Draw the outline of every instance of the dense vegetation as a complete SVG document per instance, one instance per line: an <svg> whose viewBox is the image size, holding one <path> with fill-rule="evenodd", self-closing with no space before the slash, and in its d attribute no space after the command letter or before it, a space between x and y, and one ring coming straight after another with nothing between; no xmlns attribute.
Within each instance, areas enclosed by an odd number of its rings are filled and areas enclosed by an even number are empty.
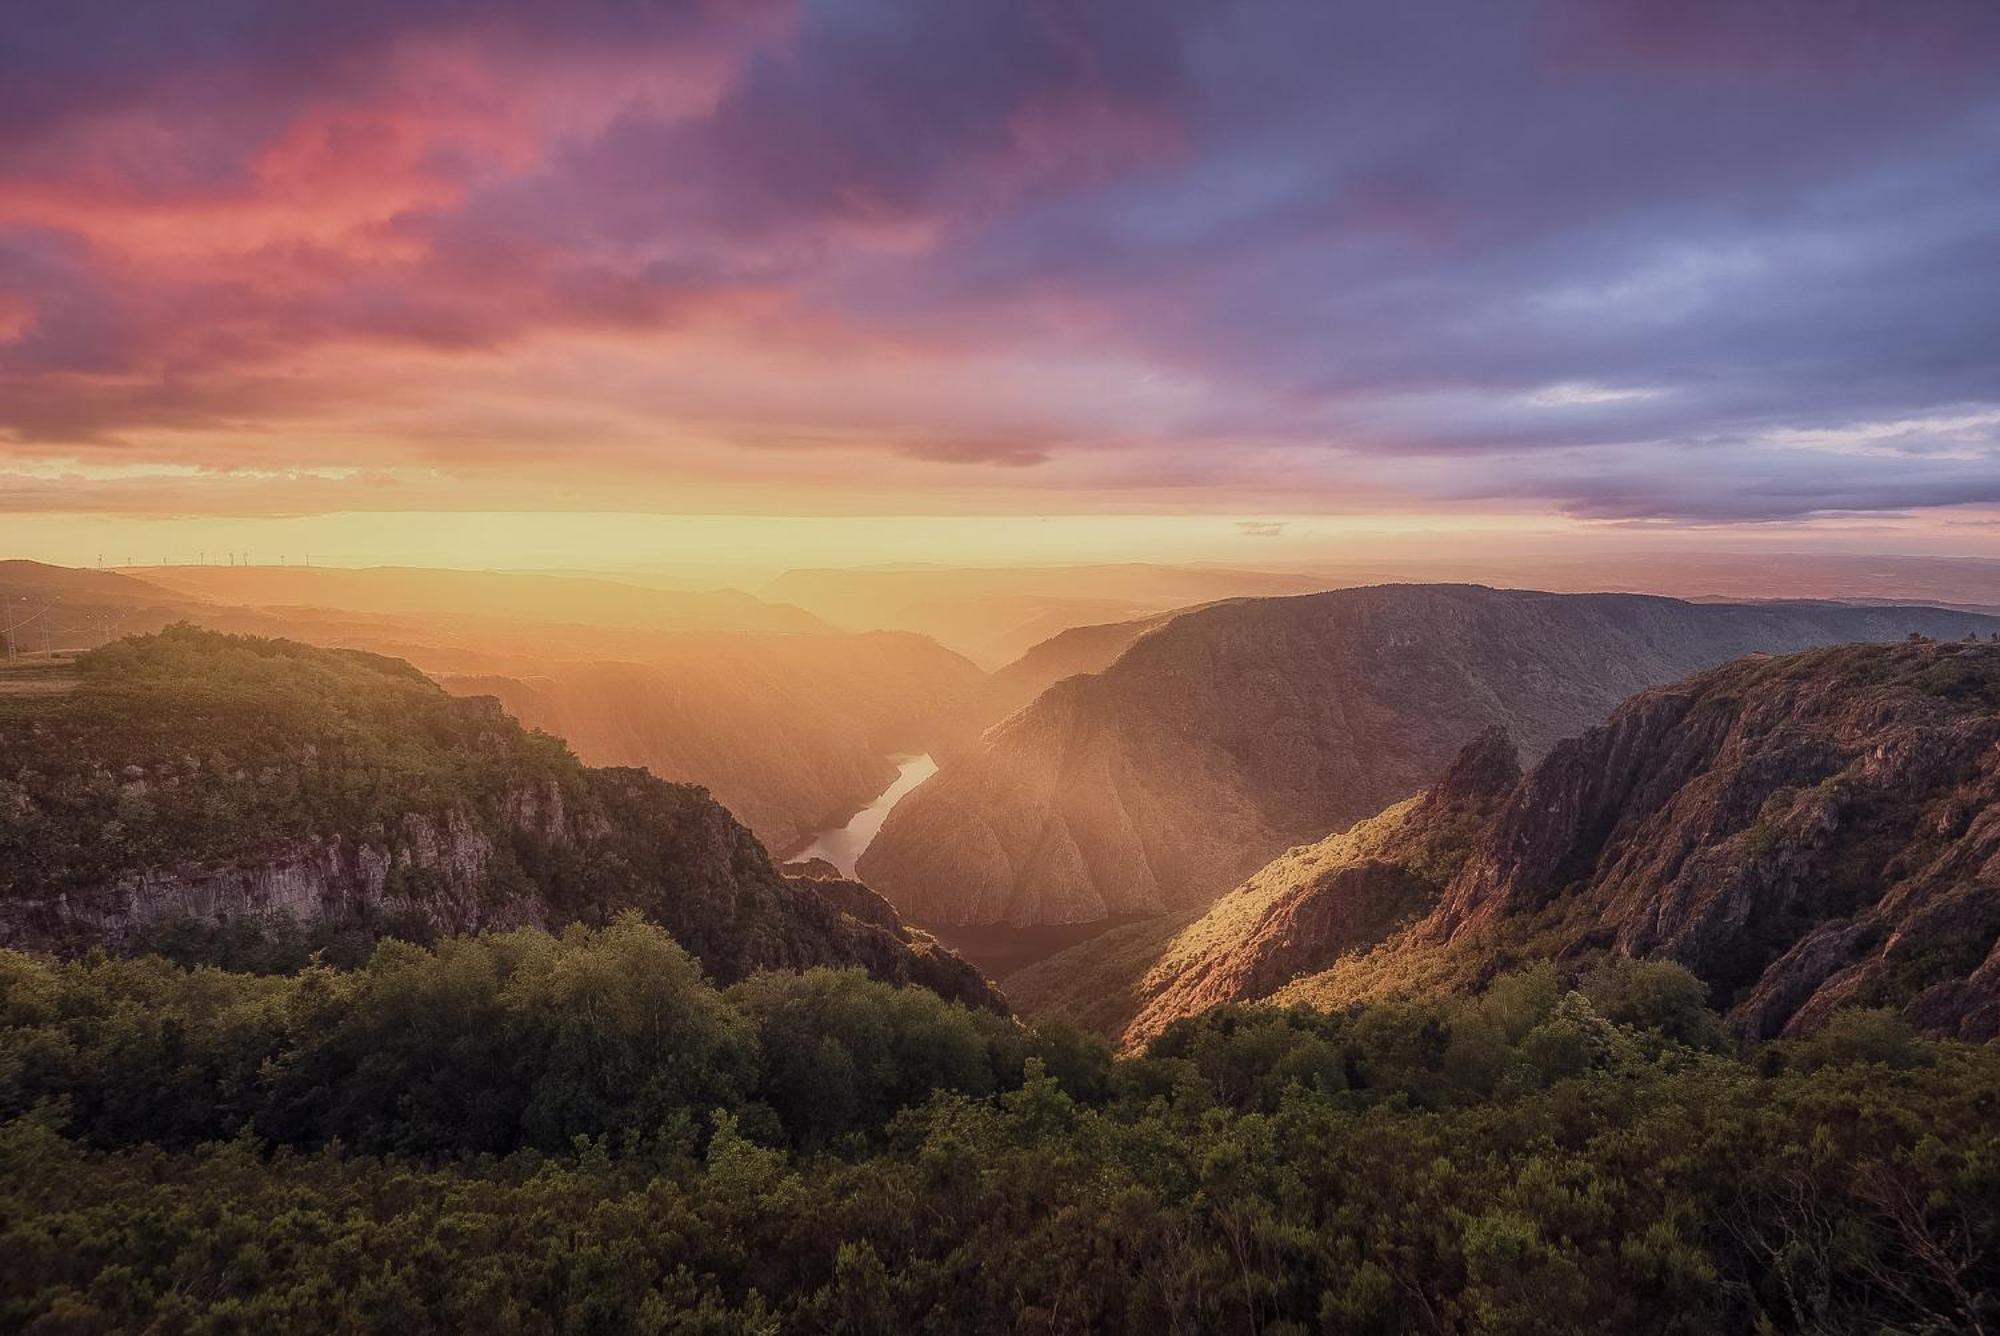
<svg viewBox="0 0 2000 1336"><path fill-rule="evenodd" d="M1227 1007L1174 1025L1141 1056L1119 1061L1071 1030L1038 1031L850 972L765 973L718 991L665 933L630 916L604 928L379 946L363 968L263 977L103 956L71 962L0 952L0 1182L0 1328L42 1331L1197 1331L1968 1330L2000 1321L2000 1048L1920 1041L1886 1013L1846 1012L1814 1039L1734 1052L1692 978L1671 964L1617 964L1565 978L1550 964L1502 978L1478 998L1327 1013Z"/></svg>
<svg viewBox="0 0 2000 1336"><path fill-rule="evenodd" d="M491 811L507 791L543 781L581 788L584 772L559 740L513 726L490 699L452 699L406 662L356 651L325 650L288 641L230 636L179 624L155 635L127 638L77 657L78 686L68 694L0 700L0 816L0 894L89 886L130 869L230 858L291 840L333 836L394 840L403 814L446 810Z"/></svg>

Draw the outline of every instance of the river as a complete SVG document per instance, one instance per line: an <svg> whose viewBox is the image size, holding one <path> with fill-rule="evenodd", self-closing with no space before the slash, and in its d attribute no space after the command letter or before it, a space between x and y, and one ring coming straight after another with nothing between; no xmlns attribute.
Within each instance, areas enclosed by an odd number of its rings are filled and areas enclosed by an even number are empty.
<svg viewBox="0 0 2000 1336"><path fill-rule="evenodd" d="M907 794L936 773L938 766L928 753L890 757L898 768L897 776L888 787L840 828L820 833L803 849L791 856L794 861L821 858L834 865L843 876L854 877L857 859L879 831L890 810Z"/></svg>

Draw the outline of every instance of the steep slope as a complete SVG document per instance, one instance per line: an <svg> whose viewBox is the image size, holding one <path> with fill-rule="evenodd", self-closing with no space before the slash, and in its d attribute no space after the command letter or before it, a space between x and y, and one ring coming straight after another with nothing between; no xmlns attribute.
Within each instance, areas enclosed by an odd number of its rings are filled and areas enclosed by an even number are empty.
<svg viewBox="0 0 2000 1336"><path fill-rule="evenodd" d="M9 635L16 653L79 650L102 644L122 634L156 630L186 616L196 603L185 596L139 579L111 571L75 569L26 560L0 560L0 635Z"/></svg>
<svg viewBox="0 0 2000 1336"><path fill-rule="evenodd" d="M974 734L966 708L985 678L970 662L922 637L897 632L814 636L686 635L661 640L644 661L520 663L518 673L446 674L439 679L454 694L493 694L524 724L562 736L590 764L644 766L662 777L701 783L775 851L790 852L814 833L839 823L879 793L897 774L890 754L961 748Z"/></svg>
<svg viewBox="0 0 2000 1336"><path fill-rule="evenodd" d="M67 949L137 941L171 921L215 924L248 920L440 932L601 921L632 907L663 925L724 982L763 968L847 965L990 1005L995 998L974 970L915 932L843 913L839 899L780 877L757 841L701 789L664 782L638 769L587 769L555 738L524 731L489 698L452 698L405 662L179 627L82 655L70 693L0 701L0 943Z"/></svg>
<svg viewBox="0 0 2000 1336"><path fill-rule="evenodd" d="M1027 1012L1073 1015L1131 1043L1217 1002L1257 1000L1336 1007L1383 997L1464 991L1521 962L1551 958L1579 971L1601 954L1674 960L1695 973L1740 1032L1762 1038L1813 1031L1840 1005L1892 1006L1925 1031L1978 1041L2000 1035L2000 643L1930 642L1843 647L1743 660L1631 699L1601 726L1562 744L1503 794L1487 782L1481 802L1441 808L1437 794L1398 806L1343 836L1277 861L1177 936L1115 959L1093 958L1085 947L1009 980L1010 993ZM1367 899L1383 864L1417 878L1424 917L1385 934ZM1297 913L1290 898L1308 881L1334 900L1316 916ZM1363 921L1363 933L1327 932L1325 923Z"/></svg>
<svg viewBox="0 0 2000 1336"><path fill-rule="evenodd" d="M0 559L0 598L36 600L46 599L103 607L141 608L177 605L188 601L157 585L119 572L64 567L25 559Z"/></svg>
<svg viewBox="0 0 2000 1336"><path fill-rule="evenodd" d="M1520 784L1433 914L1402 949L1467 955L1492 942L1548 954L1599 948L1678 960L1706 980L1744 1031L1761 1037L1813 1027L1842 1002L1897 1005L1924 1028L1975 1039L2000 1034L2000 644L1923 643L1835 648L1786 658L1745 661L1633 699L1601 727L1559 747Z"/></svg>
<svg viewBox="0 0 2000 1336"><path fill-rule="evenodd" d="M1531 758L1599 718L1630 693L1755 650L1788 651L1823 643L2000 629L1993 619L1929 608L1698 604L1637 595L1556 595L1468 586L1381 586L1289 598L1242 600L1184 613L1139 639L1102 673L1060 681L899 805L860 862L859 875L919 922L1051 924L1201 908L1281 850L1343 827L1431 783L1466 740L1499 723Z"/></svg>
<svg viewBox="0 0 2000 1336"><path fill-rule="evenodd" d="M1173 619L1177 611L1120 622L1072 627L1034 645L1020 657L992 673L979 690L974 714L982 727L1001 721L1025 706L1050 687L1068 677L1099 672L1113 664L1137 639Z"/></svg>
<svg viewBox="0 0 2000 1336"><path fill-rule="evenodd" d="M1007 977L1008 996L1027 1016L1067 1019L1135 1048L1156 1037L1173 1021L1222 1004L1259 999L1348 953L1376 946L1398 928L1430 911L1521 776L1516 749L1497 727L1472 740L1433 788L1325 840L1285 852L1200 914L1171 915L1122 926Z"/></svg>

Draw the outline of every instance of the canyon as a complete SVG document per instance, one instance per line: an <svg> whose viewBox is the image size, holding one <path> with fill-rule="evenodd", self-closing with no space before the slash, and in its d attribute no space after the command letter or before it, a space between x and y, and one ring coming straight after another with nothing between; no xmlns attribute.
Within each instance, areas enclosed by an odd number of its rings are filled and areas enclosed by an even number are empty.
<svg viewBox="0 0 2000 1336"><path fill-rule="evenodd" d="M940 773L898 806L859 862L859 874L912 918L938 924L1058 924L1199 910L1282 850L1326 836L1432 783L1467 740L1499 724L1532 762L1561 739L1597 722L1629 694L1754 651L1783 652L1838 642L1992 633L2000 622L1982 615L1928 607L1859 608L1823 603L1706 604L1640 595L1565 595L1461 585L1395 585L1215 604L1156 621L1130 640L1107 666L1060 680L989 730L974 750L944 758Z"/></svg>
<svg viewBox="0 0 2000 1336"><path fill-rule="evenodd" d="M1522 774L1511 742L1497 729L1473 740L1433 787L1331 838L1286 852L1203 912L1121 928L1007 978L1010 997L1032 1015L1068 1017L1139 1046L1179 1020L1229 1002L1263 1001L1334 1010L1370 1001L1476 992L1498 972L1543 960L1579 973L1600 959L1670 960L1694 974L1737 1033L1760 1039L1811 1034L1843 1006L1892 1007L1914 1028L1976 1041L2000 1034L2000 643L1919 641L1753 656L1632 697L1603 723L1559 744Z"/></svg>

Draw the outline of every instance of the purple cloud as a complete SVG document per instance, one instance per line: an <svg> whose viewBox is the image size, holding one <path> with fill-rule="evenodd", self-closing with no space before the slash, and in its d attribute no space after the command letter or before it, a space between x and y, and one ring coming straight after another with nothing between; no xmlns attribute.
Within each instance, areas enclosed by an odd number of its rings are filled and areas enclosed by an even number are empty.
<svg viewBox="0 0 2000 1336"><path fill-rule="evenodd" d="M408 349L517 380L522 349L564 336L662 338L657 384L598 376L630 419L751 450L875 450L922 462L1004 467L1008 486L1071 487L1079 474L1249 489L1269 467L1375 481L1411 501L1510 498L1593 517L1734 521L2000 501L2000 47L2000 10L1980 0L1548 3L1433 7L875 0L562 6L423 3L276 7L244 1L51 7L0 0L10 40L0 47L0 443L25 456L164 430L255 436L390 392L337 360L342 350ZM697 390L726 345L741 364L778 353L826 373ZM429 459L436 430L398 419L413 451Z"/></svg>

